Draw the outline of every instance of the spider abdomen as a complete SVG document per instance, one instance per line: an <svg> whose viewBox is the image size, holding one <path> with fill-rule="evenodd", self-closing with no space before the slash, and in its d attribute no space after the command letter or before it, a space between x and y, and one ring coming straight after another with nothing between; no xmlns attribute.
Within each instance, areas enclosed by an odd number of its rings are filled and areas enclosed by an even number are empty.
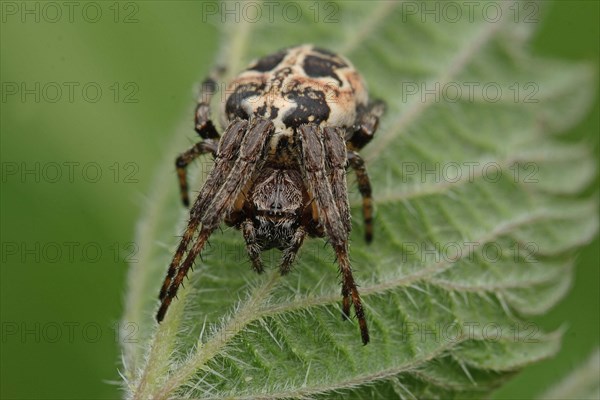
<svg viewBox="0 0 600 400"><path fill-rule="evenodd" d="M303 45L286 49L262 58L254 62L228 85L227 94L222 111L224 127L235 118L248 119L252 116L259 116L273 121L276 132L293 134L294 130L302 124L312 123L323 126L351 127L356 120L357 110L366 106L368 102L367 90L363 80L351 63L343 57L329 51L310 45Z"/></svg>

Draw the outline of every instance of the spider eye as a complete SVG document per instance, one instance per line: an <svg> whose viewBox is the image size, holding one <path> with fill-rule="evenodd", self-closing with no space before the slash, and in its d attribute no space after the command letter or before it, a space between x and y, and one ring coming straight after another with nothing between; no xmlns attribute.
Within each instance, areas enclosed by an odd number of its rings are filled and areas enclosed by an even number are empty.
<svg viewBox="0 0 600 400"><path fill-rule="evenodd" d="M283 208L283 204L282 206L281 202L275 201L271 203L269 207L271 211L272 210L282 210Z"/></svg>

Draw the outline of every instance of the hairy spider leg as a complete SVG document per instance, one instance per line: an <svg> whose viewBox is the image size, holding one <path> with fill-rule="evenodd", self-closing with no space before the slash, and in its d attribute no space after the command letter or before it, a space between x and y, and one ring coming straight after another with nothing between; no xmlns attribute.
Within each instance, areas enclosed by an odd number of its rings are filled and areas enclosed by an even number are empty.
<svg viewBox="0 0 600 400"><path fill-rule="evenodd" d="M339 146L338 142L329 136L327 140L323 140L319 127L311 124L305 124L298 128L300 147L299 154L309 188L317 204L319 211L319 217L323 223L331 244L334 249L342 278L343 316L349 319L350 309L350 301L352 301L359 324L363 344L367 344L369 340L369 333L359 293L353 277L348 252L348 243L349 233L343 221L347 219L348 215L341 216L333 196L331 185L327 177L325 159L334 158L339 154L345 155L345 146L340 149L334 147ZM326 130L323 135L337 134L335 130Z"/></svg>
<svg viewBox="0 0 600 400"><path fill-rule="evenodd" d="M299 226L295 232L289 246L283 252L279 268L282 276L290 272L293 263L299 250L302 245L307 233L306 229L302 226Z"/></svg>
<svg viewBox="0 0 600 400"><path fill-rule="evenodd" d="M365 240L367 243L371 243L373 238L373 204L372 191L369 176L366 169L365 162L359 154L353 151L347 151L347 157L350 165L355 172L357 177L358 188L362 198L362 209L365 228Z"/></svg>
<svg viewBox="0 0 600 400"><path fill-rule="evenodd" d="M366 108L364 108L358 112L357 122L350 134L346 137L348 149L358 151L367 145L373 138L377 130L379 123L379 121L385 110L385 102L378 100L376 100L369 103Z"/></svg>
<svg viewBox="0 0 600 400"><path fill-rule="evenodd" d="M246 134L243 139L239 149L239 156L220 190L215 196L202 217L202 221L203 225L219 224L222 218L231 211L236 200L256 170L259 162L264 158L269 140L274 130L273 121L259 117L255 117L251 122Z"/></svg>
<svg viewBox="0 0 600 400"><path fill-rule="evenodd" d="M208 153L216 154L220 137L210 117L210 102L217 89L217 81L223 72L223 68L217 68L212 72L210 76L203 81L198 99L194 117L194 124L195 130L203 140L197 143L191 148L180 155L176 160L176 168L179 181L181 200L185 207L189 207L189 191L187 179L186 169L189 164L200 155Z"/></svg>
<svg viewBox="0 0 600 400"><path fill-rule="evenodd" d="M192 248L179 268L176 267L176 274L165 293L160 307L157 313L157 321L162 321L170 304L177 293L178 289L187 273L212 233L219 225L225 216L231 211L236 200L256 170L258 162L263 156L274 127L271 121L256 117L251 123L244 136L239 147L239 154L228 176L228 180L225 181L201 216L194 216L193 211L190 221L190 225L197 224L197 217L201 220L202 228ZM205 195L206 183L199 196Z"/></svg>
<svg viewBox="0 0 600 400"><path fill-rule="evenodd" d="M208 177L194 204L190 214L190 220L170 266L159 296L161 300L165 297L168 288L180 262L197 228L206 207L220 188L227 177L232 166L232 162L236 159L241 141L247 126L247 121L237 120L230 124L224 134L219 147L215 161L215 165Z"/></svg>
<svg viewBox="0 0 600 400"><path fill-rule="evenodd" d="M171 284L173 278L188 247L190 242L197 230L206 207L221 187L228 175L237 156L242 139L247 127L247 121L238 120L231 123L224 133L222 137L215 161L215 165L206 180L191 210L189 222L170 265L159 295L160 300L164 299Z"/></svg>
<svg viewBox="0 0 600 400"><path fill-rule="evenodd" d="M258 244L256 234L256 229L251 219L246 219L241 223L241 228L246 244L246 248L247 252L252 264L252 268L258 273L262 273L264 271L264 267L261 260L262 247Z"/></svg>
<svg viewBox="0 0 600 400"><path fill-rule="evenodd" d="M214 166L201 189L195 202L191 209L190 214L191 218L199 219L203 218L206 211L216 195L228 178L235 163L238 159L244 136L248 130L248 121L237 119L230 123L219 143L218 154L215 160Z"/></svg>
<svg viewBox="0 0 600 400"><path fill-rule="evenodd" d="M218 147L218 142L212 139L205 139L200 142L196 143L193 147L182 153L176 158L176 168L179 181L181 200L185 207L189 207L189 188L188 186L186 168L191 162L201 155L209 153L216 154Z"/></svg>
<svg viewBox="0 0 600 400"><path fill-rule="evenodd" d="M346 178L347 152L341 129L330 127L326 127L322 129L323 135L323 143L326 154L325 166L329 172L328 177L332 193L347 234L351 231L352 227L351 217L349 209L348 192Z"/></svg>
<svg viewBox="0 0 600 400"><path fill-rule="evenodd" d="M210 103L217 90L217 83L220 78L224 74L225 70L223 67L216 67L211 73L202 83L200 93L197 102L195 114L195 131L204 139L218 139L219 135L210 117Z"/></svg>
<svg viewBox="0 0 600 400"><path fill-rule="evenodd" d="M371 102L359 115L358 121L350 135L346 137L346 143L348 151L347 157L350 165L357 175L358 188L363 200L362 208L365 231L365 241L370 244L373 239L373 201L370 180L363 160L357 152L370 142L374 136L379 124L379 120L385 110L385 103L379 100Z"/></svg>

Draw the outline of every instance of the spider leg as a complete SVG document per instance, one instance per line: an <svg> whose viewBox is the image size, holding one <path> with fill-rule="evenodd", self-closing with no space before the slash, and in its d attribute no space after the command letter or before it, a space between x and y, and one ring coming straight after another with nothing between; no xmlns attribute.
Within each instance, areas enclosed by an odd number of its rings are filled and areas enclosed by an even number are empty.
<svg viewBox="0 0 600 400"><path fill-rule="evenodd" d="M253 223L250 219L247 219L242 223L241 228L246 244L246 248L247 252L252 264L253 269L258 273L262 273L264 271L264 267L261 260L260 254L262 250L261 246L257 242L256 234L256 230Z"/></svg>
<svg viewBox="0 0 600 400"><path fill-rule="evenodd" d="M292 265L296 257L297 253L301 246L307 233L304 227L300 226L294 234L289 246L283 252L281 262L279 267L281 275L284 275L290 272Z"/></svg>
<svg viewBox="0 0 600 400"><path fill-rule="evenodd" d="M194 117L195 122L194 126L196 131L204 140L196 144L190 149L180 155L176 160L176 166L179 182L182 202L186 208L189 206L188 184L187 181L186 168L194 159L203 154L210 153L216 155L220 137L210 117L210 102L217 89L217 79L222 74L223 69L216 68L210 76L203 81L198 99Z"/></svg>
<svg viewBox="0 0 600 400"><path fill-rule="evenodd" d="M352 227L348 201L346 176L347 152L344 140L341 131L337 129L326 126L323 130L323 142L326 155L326 165L329 171L329 180L333 197L336 203L342 221L347 232L350 232Z"/></svg>
<svg viewBox="0 0 600 400"><path fill-rule="evenodd" d="M349 233L344 224L345 217L341 217L335 202L331 188L326 176L325 159L330 156L334 156L340 149L334 149L328 146L326 155L324 143L319 133L319 127L312 125L303 125L298 128L300 146L299 149L301 162L303 166L308 186L317 203L319 210L319 217L322 221L331 244L335 251L342 278L343 316L348 319L350 308L350 301L352 301L359 324L363 344L367 344L369 340L368 329L359 293L353 277L348 252L348 241ZM329 145L336 141L328 141Z"/></svg>
<svg viewBox="0 0 600 400"><path fill-rule="evenodd" d="M251 178L257 167L258 163L263 157L269 141L269 139L274 130L274 126L271 120L260 118L254 118L247 130L239 148L239 156L232 168L227 179L210 204L206 209L202 219L203 226L211 226L219 223L222 216L230 212L239 196L245 188L246 184Z"/></svg>
<svg viewBox="0 0 600 400"><path fill-rule="evenodd" d="M163 296L161 304L156 316L157 321L160 322L163 320L167 310L176 294L178 289L187 273L212 232L217 228L215 227L203 227L200 232L195 244L188 253L183 263L179 269L177 269L177 274Z"/></svg>
<svg viewBox="0 0 600 400"><path fill-rule="evenodd" d="M256 170L257 162L262 156L274 127L271 121L260 119L255 119L246 131L239 147L239 154L227 178L218 191L212 187L207 188L208 180L202 190L194 206L194 210L202 198L207 198L207 192L216 193L209 206L201 208L196 215L193 210L189 225L196 228L201 221L202 227L194 245L187 255L182 264L178 266L187 244L183 244L185 237L179 247L184 248L180 253L179 248L172 262L163 286L164 290L161 305L156 317L159 322L163 319L171 302L188 271L201 251L212 232L217 228L222 220L232 209L236 200ZM220 173L216 167L211 172L211 177ZM221 144L227 142L224 137Z"/></svg>
<svg viewBox="0 0 600 400"><path fill-rule="evenodd" d="M172 280L176 273L181 260L187 250L187 248L199 225L200 220L194 219L190 219L190 220L183 235L173 258L171 262L159 294L159 300L164 300L172 283ZM158 321L162 320L162 318Z"/></svg>
<svg viewBox="0 0 600 400"><path fill-rule="evenodd" d="M214 94L217 90L217 82L224 72L224 68L215 68L210 75L202 83L200 93L197 102L195 113L195 131L204 139L218 139L219 135L210 117L210 103Z"/></svg>
<svg viewBox="0 0 600 400"><path fill-rule="evenodd" d="M214 167L205 182L191 210L191 217L195 219L202 218L207 208L228 177L235 161L238 157L240 148L244 135L247 131L248 123L246 120L234 120L228 127L224 133L220 141Z"/></svg>
<svg viewBox="0 0 600 400"><path fill-rule="evenodd" d="M360 111L354 130L346 139L348 148L351 150L360 150L371 141L379 125L379 121L385 110L385 103L381 101L377 100L371 102L361 113Z"/></svg>
<svg viewBox="0 0 600 400"><path fill-rule="evenodd" d="M365 239L367 243L371 243L373 238L373 203L371 186L369 177L365 165L364 161L360 155L353 151L348 151L347 154L349 164L356 173L359 191L363 200L362 206L365 229Z"/></svg>
<svg viewBox="0 0 600 400"><path fill-rule="evenodd" d="M347 151L339 131L330 127L326 127L322 130L323 134L323 141L326 163L330 168L329 182L331 186L332 198L338 210L340 218L346 229L346 242L351 228L351 219L349 209L347 193L347 185L345 173L345 167L347 163ZM344 277L344 285L345 295L343 292L343 312L345 317L349 317L350 313L350 299L353 291L347 290L352 286L345 284L346 280Z"/></svg>
<svg viewBox="0 0 600 400"><path fill-rule="evenodd" d="M238 120L231 123L225 132L222 138L215 162L215 166L209 175L195 202L190 213L190 218L187 227L171 262L161 289L159 298L161 300L165 299L168 290L177 271L181 261L200 223L205 208L222 185L226 178L231 168L231 163L237 156L238 150L247 126L247 121Z"/></svg>
<svg viewBox="0 0 600 400"><path fill-rule="evenodd" d="M189 206L189 197L188 193L189 191L186 170L187 166L195 159L202 154L211 153L215 155L217 151L218 143L212 139L206 139L197 143L191 148L178 156L176 160L176 167L179 180L180 191L182 202L186 208Z"/></svg>
<svg viewBox="0 0 600 400"><path fill-rule="evenodd" d="M370 180L365 167L364 162L357 152L372 140L379 124L379 120L385 111L385 104L381 101L377 100L371 102L359 115L353 131L346 137L348 150L347 157L350 165L354 170L356 174L360 193L363 199L363 216L365 227L365 239L367 243L371 243L373 238L373 202L371 192Z"/></svg>

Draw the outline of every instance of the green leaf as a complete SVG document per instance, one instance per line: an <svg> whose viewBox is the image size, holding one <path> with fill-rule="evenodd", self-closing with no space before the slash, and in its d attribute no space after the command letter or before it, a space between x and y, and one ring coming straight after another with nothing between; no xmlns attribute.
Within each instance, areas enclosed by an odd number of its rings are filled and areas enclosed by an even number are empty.
<svg viewBox="0 0 600 400"><path fill-rule="evenodd" d="M497 387L522 367L555 354L560 344L560 333L544 333L526 318L549 310L569 289L572 263L576 250L595 236L598 225L595 197L577 197L595 177L595 162L588 148L560 135L584 116L593 96L594 71L590 66L538 58L527 53L527 40L536 26L514 15L524 4L501 2L500 19L493 22L465 8L459 21L426 19L399 2L328 2L331 8L316 16L313 2L294 2L303 12L296 23L277 14L275 20L223 25L223 47L217 63L228 65L230 76L252 59L294 44L309 42L345 54L364 75L373 97L384 99L389 106L374 141L365 148L377 209L374 244L365 245L358 196L352 172L349 176L354 229L351 238L351 258L366 308L372 343L362 347L356 322L341 321L340 312L340 286L333 254L322 240L309 240L302 249L294 272L282 278L274 267L261 277L251 272L240 233L228 227L214 234L208 248L160 326L154 322L158 291L187 216L180 204L172 165L174 156L188 147L191 126L182 126L159 166L155 184L138 227L139 262L131 266L123 326L136 326L136 343L123 343L123 375L128 397L137 399L196 398L394 398L477 398ZM197 173L197 189L211 164L207 158ZM278 252L267 252L264 258L269 265L277 266ZM324 14L333 12L334 23L326 23Z"/></svg>

